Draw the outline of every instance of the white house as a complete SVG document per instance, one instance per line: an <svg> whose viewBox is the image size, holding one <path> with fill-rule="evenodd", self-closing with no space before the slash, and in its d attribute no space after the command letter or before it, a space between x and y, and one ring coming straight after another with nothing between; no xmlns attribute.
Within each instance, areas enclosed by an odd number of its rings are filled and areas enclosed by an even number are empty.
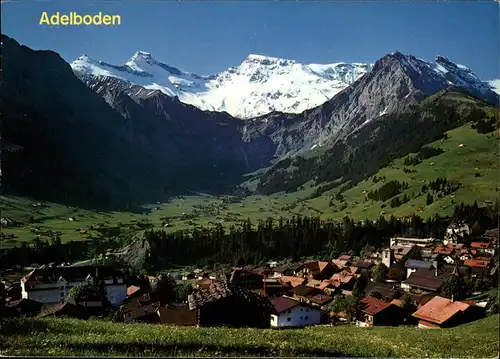
<svg viewBox="0 0 500 359"><path fill-rule="evenodd" d="M445 236L443 243L446 245L449 243L455 243L459 237L460 238L463 239L465 235L470 235L471 233L470 227L466 224L461 224L463 225L452 225L448 227L446 231Z"/></svg>
<svg viewBox="0 0 500 359"><path fill-rule="evenodd" d="M127 296L127 289L122 272L116 270L110 267L98 266L64 267L52 267L43 266L34 270L21 279L22 298L30 299L41 303L48 304L58 303L66 299L72 287L91 282L93 278L104 281L108 299L114 307L121 305Z"/></svg>
<svg viewBox="0 0 500 359"><path fill-rule="evenodd" d="M286 296L281 296L273 301L276 310L276 314L271 315L271 327L277 328L294 327L304 327L304 326L320 324L321 320L321 310L318 309L305 304Z"/></svg>
<svg viewBox="0 0 500 359"><path fill-rule="evenodd" d="M390 239L390 246L392 247L396 245L415 245L423 247L429 244L431 244L436 240L433 238L416 238L398 237L394 237Z"/></svg>

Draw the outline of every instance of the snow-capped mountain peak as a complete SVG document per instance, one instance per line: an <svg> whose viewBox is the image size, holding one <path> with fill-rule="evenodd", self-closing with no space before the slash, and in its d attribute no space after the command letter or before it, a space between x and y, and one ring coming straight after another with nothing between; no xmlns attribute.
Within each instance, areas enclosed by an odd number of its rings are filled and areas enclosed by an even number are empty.
<svg viewBox="0 0 500 359"><path fill-rule="evenodd" d="M371 64L352 64L346 63L324 64L300 64L293 60L255 54L250 54L238 65L211 76L201 76L183 71L156 60L151 53L144 51L137 51L124 65L115 65L93 60L87 56L81 56L70 65L79 77L91 76L96 78L111 77L120 79L132 85L139 85L149 89L157 89L170 96L177 96L182 102L193 105L203 110L224 111L238 118L252 118L274 111L297 113L320 105L348 86L371 69Z"/></svg>
<svg viewBox="0 0 500 359"><path fill-rule="evenodd" d="M494 80L490 80L488 83L492 91L500 95L500 79L492 79Z"/></svg>

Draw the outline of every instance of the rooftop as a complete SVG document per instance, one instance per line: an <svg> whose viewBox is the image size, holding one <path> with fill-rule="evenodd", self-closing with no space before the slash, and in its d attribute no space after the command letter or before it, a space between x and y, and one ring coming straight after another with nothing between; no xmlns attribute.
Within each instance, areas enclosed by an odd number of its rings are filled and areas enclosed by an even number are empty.
<svg viewBox="0 0 500 359"><path fill-rule="evenodd" d="M68 267L52 267L42 266L42 267L35 269L23 278L22 281L28 284L43 284L56 283L61 277L68 282L79 281L84 281L88 276L95 277L99 279L116 279L123 276L122 272L108 266L90 266Z"/></svg>
<svg viewBox="0 0 500 359"><path fill-rule="evenodd" d="M408 259L405 264L405 267L408 268L421 268L430 269L433 265L433 263L429 261L425 261L412 259Z"/></svg>
<svg viewBox="0 0 500 359"><path fill-rule="evenodd" d="M371 315L375 315L385 309L393 305L382 300L371 297L366 297L361 300L365 307L361 310L365 313Z"/></svg>
<svg viewBox="0 0 500 359"><path fill-rule="evenodd" d="M464 261L464 265L469 267L484 268L488 268L490 263L490 261L477 259L469 259Z"/></svg>
<svg viewBox="0 0 500 359"><path fill-rule="evenodd" d="M439 296L435 296L413 314L414 317L433 323L437 324L441 324L449 319L459 312L468 309L470 305L466 303L458 301L453 301L449 299Z"/></svg>
<svg viewBox="0 0 500 359"><path fill-rule="evenodd" d="M285 296L280 296L282 297L277 298L274 300L272 302L277 312L277 313L281 313L291 309L294 307L299 305L299 302L290 298Z"/></svg>

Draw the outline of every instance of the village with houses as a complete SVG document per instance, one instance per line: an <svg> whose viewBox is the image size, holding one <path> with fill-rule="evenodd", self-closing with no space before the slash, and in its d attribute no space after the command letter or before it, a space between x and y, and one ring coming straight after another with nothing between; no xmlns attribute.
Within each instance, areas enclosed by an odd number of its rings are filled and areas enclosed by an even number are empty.
<svg viewBox="0 0 500 359"><path fill-rule="evenodd" d="M219 266L217 270L206 268L195 268L190 271L165 270L159 275L127 276L121 269L100 265L46 265L35 268L14 283L2 277L4 296L0 314L5 317L27 316L32 317L64 316L84 319L111 316L117 321L129 323L142 322L183 326L216 326L270 328L298 328L317 325L353 325L361 327L384 326L413 326L421 328L449 328L484 318L488 313L498 313L498 298L487 294L497 291L498 277L498 229L487 230L481 237L471 238L470 226L463 224L448 227L443 239L393 237L388 247L357 257L345 254L338 257L294 262L274 261L241 267Z"/></svg>

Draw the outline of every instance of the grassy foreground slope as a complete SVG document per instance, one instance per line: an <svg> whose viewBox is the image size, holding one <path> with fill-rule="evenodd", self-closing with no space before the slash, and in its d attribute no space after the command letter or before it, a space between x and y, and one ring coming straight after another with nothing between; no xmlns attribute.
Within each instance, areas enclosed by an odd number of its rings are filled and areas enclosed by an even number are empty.
<svg viewBox="0 0 500 359"><path fill-rule="evenodd" d="M295 356L397 357L488 358L498 357L499 316L495 315L479 321L451 329L439 330L429 330L412 327L386 327L364 328L341 326L336 327L324 326L282 331L272 330L181 327L146 324L123 324L94 320L82 321L74 319L22 319L3 325L0 332L0 355L50 355L111 356L116 355L139 356Z"/></svg>

